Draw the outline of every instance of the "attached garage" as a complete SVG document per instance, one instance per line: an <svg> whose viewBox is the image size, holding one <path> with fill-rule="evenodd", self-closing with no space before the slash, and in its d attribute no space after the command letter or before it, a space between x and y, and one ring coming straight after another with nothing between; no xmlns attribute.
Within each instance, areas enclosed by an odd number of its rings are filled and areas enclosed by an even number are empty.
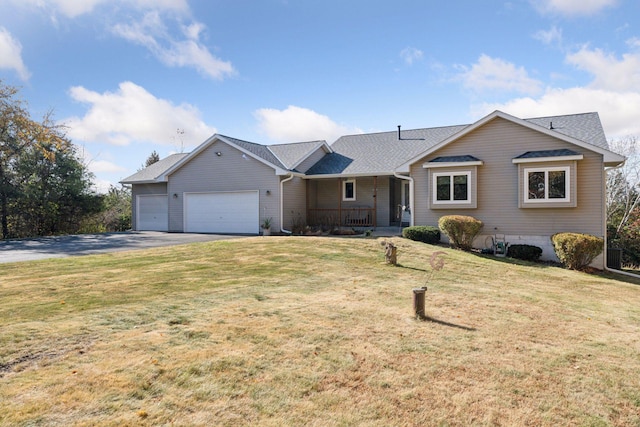
<svg viewBox="0 0 640 427"><path fill-rule="evenodd" d="M220 192L184 193L184 232L205 233L252 234L259 234L259 191L240 191L238 192Z"/></svg>
<svg viewBox="0 0 640 427"><path fill-rule="evenodd" d="M137 195L137 202L136 211L137 213L136 230L143 231L168 231L168 198L166 194L162 195Z"/></svg>

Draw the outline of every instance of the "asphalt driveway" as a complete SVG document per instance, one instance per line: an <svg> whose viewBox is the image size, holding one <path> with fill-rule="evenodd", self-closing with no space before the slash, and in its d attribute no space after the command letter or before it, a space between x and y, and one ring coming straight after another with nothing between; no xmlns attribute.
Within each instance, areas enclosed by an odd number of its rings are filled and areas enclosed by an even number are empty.
<svg viewBox="0 0 640 427"><path fill-rule="evenodd" d="M113 252L176 245L189 243L238 238L243 236L206 234L148 232L129 232L79 235L62 236L15 240L0 241L0 263L17 262L44 259Z"/></svg>

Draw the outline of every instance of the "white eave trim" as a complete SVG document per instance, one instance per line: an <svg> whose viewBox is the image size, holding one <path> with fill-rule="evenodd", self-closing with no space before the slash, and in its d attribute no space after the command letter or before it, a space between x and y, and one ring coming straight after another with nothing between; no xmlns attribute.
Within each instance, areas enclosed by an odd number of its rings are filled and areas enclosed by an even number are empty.
<svg viewBox="0 0 640 427"><path fill-rule="evenodd" d="M516 158L512 159L512 164L531 163L551 162L568 161L583 160L584 156L580 154L579 155L561 156L542 157L534 158Z"/></svg>
<svg viewBox="0 0 640 427"><path fill-rule="evenodd" d="M483 161L468 161L464 162L427 162L422 165L423 168L445 168L458 167L475 166L479 166L483 165Z"/></svg>

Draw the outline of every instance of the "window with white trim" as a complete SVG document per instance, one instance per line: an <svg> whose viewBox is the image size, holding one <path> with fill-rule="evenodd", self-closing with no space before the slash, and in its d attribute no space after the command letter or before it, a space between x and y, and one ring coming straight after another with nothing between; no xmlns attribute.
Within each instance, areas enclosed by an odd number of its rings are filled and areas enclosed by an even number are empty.
<svg viewBox="0 0 640 427"><path fill-rule="evenodd" d="M343 190L343 201L355 201L356 199L356 183L354 179L348 179L343 181L343 186L342 184Z"/></svg>
<svg viewBox="0 0 640 427"><path fill-rule="evenodd" d="M550 167L546 168L524 168L524 202L529 203L570 202L570 167Z"/></svg>
<svg viewBox="0 0 640 427"><path fill-rule="evenodd" d="M462 172L441 172L433 173L433 189L432 191L434 204L471 204L471 171L464 171Z"/></svg>

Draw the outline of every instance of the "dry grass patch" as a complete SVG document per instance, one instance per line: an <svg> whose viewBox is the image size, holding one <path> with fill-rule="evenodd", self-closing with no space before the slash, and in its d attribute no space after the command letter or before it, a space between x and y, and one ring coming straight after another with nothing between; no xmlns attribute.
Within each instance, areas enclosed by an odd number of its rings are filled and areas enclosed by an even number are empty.
<svg viewBox="0 0 640 427"><path fill-rule="evenodd" d="M397 238L399 268L386 265L379 239L273 237L197 244L135 252L0 265L0 424L15 425L464 425L640 425L640 287L611 276L599 276L446 250L446 266L432 277L427 294L427 322L412 318L412 288L425 285L430 255L439 248Z"/></svg>

